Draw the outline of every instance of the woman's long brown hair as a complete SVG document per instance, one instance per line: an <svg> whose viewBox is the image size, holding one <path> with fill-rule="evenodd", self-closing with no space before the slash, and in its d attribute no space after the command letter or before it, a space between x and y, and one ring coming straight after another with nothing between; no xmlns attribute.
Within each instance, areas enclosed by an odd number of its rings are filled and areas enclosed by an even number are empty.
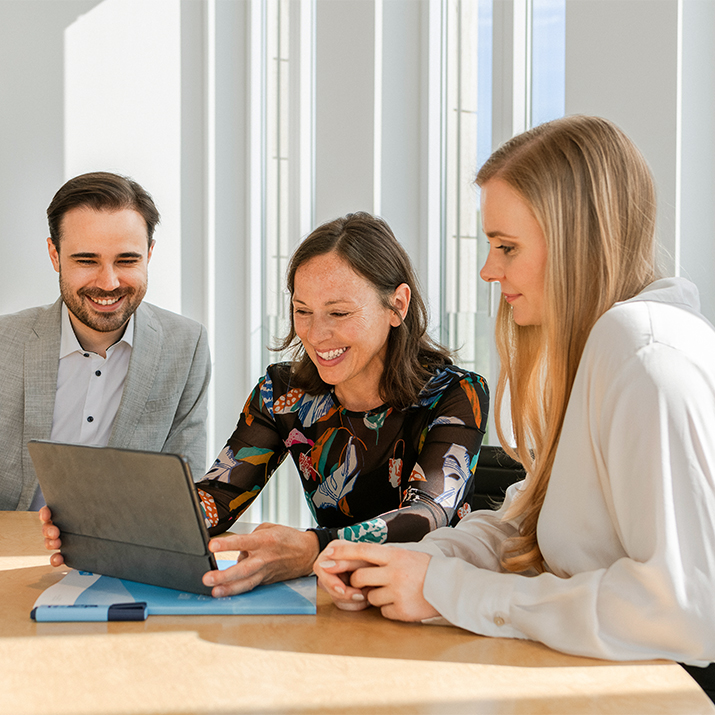
<svg viewBox="0 0 715 715"><path fill-rule="evenodd" d="M296 270L312 258L334 252L342 258L354 271L368 280L379 294L384 306L398 314L391 302L396 288L403 283L409 285L411 297L407 314L398 326L390 329L384 368L379 387L381 398L385 404L400 409L414 404L420 391L432 374L431 366L451 363L449 350L431 340L427 333L428 315L410 259L384 220L364 212L357 212L323 224L311 233L297 248L290 262L287 273L287 287L292 299ZM291 310L291 320L289 333L276 349L293 351L291 383L313 394L325 392L330 388L321 379L317 369L297 339Z"/></svg>

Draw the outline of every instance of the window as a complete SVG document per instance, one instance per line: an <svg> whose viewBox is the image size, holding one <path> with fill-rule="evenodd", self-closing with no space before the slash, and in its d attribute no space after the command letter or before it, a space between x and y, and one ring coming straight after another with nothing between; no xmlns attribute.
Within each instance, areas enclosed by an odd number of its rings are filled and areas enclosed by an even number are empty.
<svg viewBox="0 0 715 715"><path fill-rule="evenodd" d="M443 160L444 172L442 205L443 247L441 340L457 353L457 361L461 366L491 377L494 361L491 348L493 332L490 286L479 280L478 273L486 258L486 244L480 237L478 192L473 182L477 169L491 153L492 79L492 0L449 0L443 4L443 59L445 66L443 73Z"/></svg>
<svg viewBox="0 0 715 715"><path fill-rule="evenodd" d="M532 63L531 122L532 126L563 116L565 111L565 0L533 0L532 17Z"/></svg>
<svg viewBox="0 0 715 715"><path fill-rule="evenodd" d="M253 140L260 141L260 159L253 168L252 182L260 185L259 193L261 280L256 282L261 287L262 329L254 339L261 341L253 352L260 362L252 367L255 375L262 375L267 365L288 358L270 349L289 331L290 308L285 290L285 277L289 258L301 238L311 231L313 190L311 153L313 118L312 86L314 5L310 0L262 0L253 4L254 28L259 29L258 37L252 37L252 61L261 68L259 86L252 87L253 95L261 106L259 126L254 128ZM312 525L312 517L306 505L300 482L294 474L296 466L287 458L245 516L248 521L267 521L305 527Z"/></svg>
<svg viewBox="0 0 715 715"><path fill-rule="evenodd" d="M267 348L286 333L289 317L284 285L287 262L296 245L319 222L350 211L365 210L383 214L408 250L430 297L435 337L457 351L457 363L481 373L494 385L498 367L493 345L493 316L499 292L477 278L486 256L486 242L480 235L478 192L472 183L477 169L498 142L529 124L563 113L564 0L424 0L368 0L340 3L330 0L208 0L198 3L142 3L137 0L104 0L68 30L66 140L69 173L101 167L134 175L154 193L165 220L152 264L151 300L200 320L210 329L214 357L209 450L213 459L233 427L246 395L269 364L282 358ZM307 527L311 519L296 475L279 473L244 517ZM161 52L140 38L162 37ZM134 57L135 73L116 57ZM146 117L137 107L156 106ZM291 472L296 468L287 460L281 470ZM88 81L96 75L111 81ZM163 101L152 102L159 90Z"/></svg>
<svg viewBox="0 0 715 715"><path fill-rule="evenodd" d="M481 233L478 190L473 184L476 171L493 150L494 89L493 84L495 46L504 40L494 34L508 32L513 56L512 113L507 136L524 126L563 114L564 99L563 38L565 9L563 0L514 0L511 26L495 28L493 0L438 0L440 12L425 14L440 24L438 55L441 62L439 143L440 147L440 254L439 323L436 337L455 351L457 364L485 375L493 386L496 382L498 363L493 338L498 286L491 286L478 279L489 246ZM255 180L261 182L261 248L263 317L260 370L280 358L265 347L287 333L289 316L284 284L287 262L299 239L311 230L316 187L313 178L315 21L322 6L307 0L298 3L287 0L267 0L252 6L260 11L261 40L252 44L252 53L260 53L261 79L260 95L262 160ZM253 521L267 520L307 527L312 521L298 480L293 476L294 465L287 459L246 517ZM384 8L378 1L374 26L376 47L390 43L389 24L379 21ZM376 101L372 115L376 126L396 119L385 115L393 104ZM375 165L385 160L392 148L375 141ZM376 190L374 212L387 195ZM391 71L375 59L375 73ZM380 78L375 76L375 91L379 96Z"/></svg>
<svg viewBox="0 0 715 715"><path fill-rule="evenodd" d="M513 0L509 22L495 23L493 0L442 0L442 145L443 149L442 216L441 340L456 352L456 363L484 375L492 386L496 385L499 367L494 340L494 318L500 296L498 284L487 285L478 276L486 259L488 244L482 232L479 211L479 193L473 182L478 169L493 151L495 135L505 139L531 126L563 115L565 79L565 0ZM493 83L495 52L511 47L511 71L507 79L511 87L511 111L507 115L494 111L495 95ZM490 423L486 438L487 443L497 441ZM508 126L493 127L494 117Z"/></svg>

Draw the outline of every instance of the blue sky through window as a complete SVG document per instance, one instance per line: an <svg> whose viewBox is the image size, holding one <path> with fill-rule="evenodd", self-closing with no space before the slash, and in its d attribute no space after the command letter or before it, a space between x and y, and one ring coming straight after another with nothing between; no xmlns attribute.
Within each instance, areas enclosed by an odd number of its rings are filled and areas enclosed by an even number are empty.
<svg viewBox="0 0 715 715"><path fill-rule="evenodd" d="M566 0L533 0L532 31L532 126L563 116L565 111L565 22Z"/></svg>

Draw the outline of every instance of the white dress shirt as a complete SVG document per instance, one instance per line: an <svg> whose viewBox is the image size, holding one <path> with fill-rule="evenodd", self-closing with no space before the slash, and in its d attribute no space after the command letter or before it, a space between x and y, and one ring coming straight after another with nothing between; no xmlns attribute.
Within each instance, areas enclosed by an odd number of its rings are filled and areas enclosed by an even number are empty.
<svg viewBox="0 0 715 715"><path fill-rule="evenodd" d="M71 324L67 307L62 304L61 337L56 395L51 434L51 441L101 446L108 444L114 422L121 400L132 351L134 330L134 315L129 321L121 339L106 350L106 357L84 350L79 343ZM39 486L30 509L35 510L44 504Z"/></svg>
<svg viewBox="0 0 715 715"><path fill-rule="evenodd" d="M715 409L715 331L699 313L696 287L681 278L657 281L635 298L615 305L600 318L590 334L578 368L537 530L538 540L548 571L531 577L503 572L499 564L499 547L504 538L515 534L518 524L500 521L498 514L479 511L470 514L453 529L440 529L408 547L433 554L422 593L447 621L482 635L535 639L563 652L614 660L666 658L701 666L715 660ZM513 498L519 486L513 486L506 500Z"/></svg>

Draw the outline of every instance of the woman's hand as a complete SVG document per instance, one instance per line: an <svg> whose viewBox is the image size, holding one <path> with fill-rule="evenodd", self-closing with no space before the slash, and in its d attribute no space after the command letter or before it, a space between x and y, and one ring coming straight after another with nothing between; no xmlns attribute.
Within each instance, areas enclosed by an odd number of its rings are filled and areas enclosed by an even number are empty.
<svg viewBox="0 0 715 715"><path fill-rule="evenodd" d="M407 621L418 621L440 615L423 597L424 582L431 555L384 545L333 541L321 554L314 566L321 585L330 595L337 606L346 610L357 610L372 605L380 608L382 615L389 619Z"/></svg>
<svg viewBox="0 0 715 715"><path fill-rule="evenodd" d="M42 524L42 532L45 539L45 547L47 550L54 551L61 548L60 531L53 523L51 519L51 511L47 506L43 506L39 511L39 517ZM64 563L63 557L61 553L53 553L50 558L51 565L55 567L60 566Z"/></svg>
<svg viewBox="0 0 715 715"><path fill-rule="evenodd" d="M330 596L337 607L343 610L356 611L366 609L371 605L367 598L369 588L357 588L351 585L351 576L359 569L374 566L372 562L356 558L347 559L341 550L342 545L350 542L334 541L326 547L314 564L314 570L318 578L318 583ZM341 554L343 558L338 559L337 554Z"/></svg>
<svg viewBox="0 0 715 715"><path fill-rule="evenodd" d="M301 577L310 574L319 552L318 536L312 532L305 532L284 526L266 523L259 525L251 534L234 534L212 539L209 544L209 549L216 554L222 551L241 551L236 564L224 570L212 570L203 575L203 583L207 586L213 587L212 592L213 597L224 597L248 591L260 584L269 583Z"/></svg>

